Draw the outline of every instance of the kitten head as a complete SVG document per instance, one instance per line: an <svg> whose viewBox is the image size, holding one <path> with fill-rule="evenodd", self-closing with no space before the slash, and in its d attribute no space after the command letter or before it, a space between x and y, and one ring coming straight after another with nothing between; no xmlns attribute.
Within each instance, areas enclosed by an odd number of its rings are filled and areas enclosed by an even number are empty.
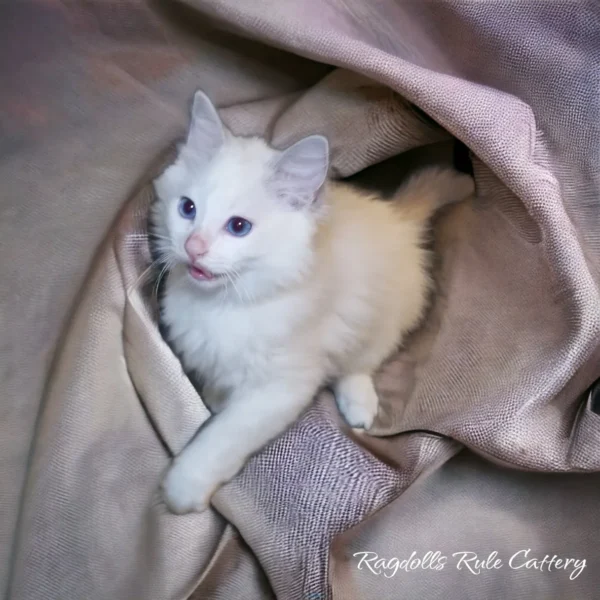
<svg viewBox="0 0 600 600"><path fill-rule="evenodd" d="M184 278L198 286L200 291L211 292L231 282L231 293L246 291L249 297L255 297L287 285L301 277L312 267L312 239L323 208L320 199L328 168L328 144L325 138L317 135L306 137L283 151L272 149L262 139L236 137L223 126L215 109L206 95L198 90L194 97L189 133L176 160L154 183L157 199L152 212L152 223L157 253L172 266L171 276Z"/></svg>

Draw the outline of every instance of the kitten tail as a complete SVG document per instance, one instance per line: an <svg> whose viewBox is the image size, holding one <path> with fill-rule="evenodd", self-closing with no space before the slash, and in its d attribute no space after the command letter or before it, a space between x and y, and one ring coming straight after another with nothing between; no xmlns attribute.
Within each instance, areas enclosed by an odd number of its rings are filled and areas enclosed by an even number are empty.
<svg viewBox="0 0 600 600"><path fill-rule="evenodd" d="M433 216L435 212L444 206L462 201L474 193L474 181L470 176L451 169L443 168L426 168L413 176L395 193L394 200L398 202L398 209L402 211L403 215L407 220L422 221L427 221Z"/></svg>

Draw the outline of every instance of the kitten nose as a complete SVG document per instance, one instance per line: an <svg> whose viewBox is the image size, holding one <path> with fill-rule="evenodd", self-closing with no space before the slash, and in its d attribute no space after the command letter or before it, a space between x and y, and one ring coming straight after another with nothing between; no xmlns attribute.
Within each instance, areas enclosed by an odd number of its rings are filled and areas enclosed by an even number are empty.
<svg viewBox="0 0 600 600"><path fill-rule="evenodd" d="M193 261L200 257L205 255L208 250L208 245L204 238L200 234L195 233L190 235L186 241L184 247L189 257Z"/></svg>

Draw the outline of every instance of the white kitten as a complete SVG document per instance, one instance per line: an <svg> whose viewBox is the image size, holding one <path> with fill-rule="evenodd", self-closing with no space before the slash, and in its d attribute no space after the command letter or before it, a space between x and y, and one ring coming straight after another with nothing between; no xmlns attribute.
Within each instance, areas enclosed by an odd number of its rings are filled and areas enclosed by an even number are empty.
<svg viewBox="0 0 600 600"><path fill-rule="evenodd" d="M309 136L283 151L272 149L261 139L236 137L223 127L214 107L202 92L195 93L190 131L177 159L154 183L158 198L150 216L156 251L170 267L161 304L161 323L166 326L168 341L182 360L185 369L198 375L204 383L202 395L214 414L174 462L163 483L164 499L171 510L178 513L205 509L214 491L241 471L248 458L289 427L309 405L318 389L327 383L333 384L339 409L351 427L369 428L377 414L378 400L371 375L422 318L430 288L428 252L421 247L429 216L441 205L466 198L473 190L472 178L447 170L428 170L410 181L398 194L398 202L385 202L340 183L327 182L328 142L321 136Z"/></svg>

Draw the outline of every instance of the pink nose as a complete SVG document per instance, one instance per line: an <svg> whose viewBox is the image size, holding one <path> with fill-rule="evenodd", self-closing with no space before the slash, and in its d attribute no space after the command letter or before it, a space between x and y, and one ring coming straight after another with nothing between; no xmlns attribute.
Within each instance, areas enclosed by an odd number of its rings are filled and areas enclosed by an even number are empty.
<svg viewBox="0 0 600 600"><path fill-rule="evenodd" d="M184 247L189 257L193 261L200 257L204 256L208 250L208 245L205 239L200 235L196 233L190 235L186 241Z"/></svg>

